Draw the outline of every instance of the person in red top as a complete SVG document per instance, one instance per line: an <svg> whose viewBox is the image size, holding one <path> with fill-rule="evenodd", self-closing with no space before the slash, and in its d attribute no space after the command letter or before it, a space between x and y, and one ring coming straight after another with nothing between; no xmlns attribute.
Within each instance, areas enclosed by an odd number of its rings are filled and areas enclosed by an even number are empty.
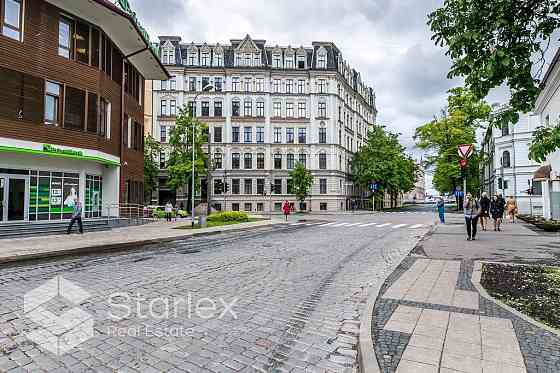
<svg viewBox="0 0 560 373"><path fill-rule="evenodd" d="M290 213L291 207L290 209L290 204L286 199L283 203L282 208L283 213L284 213L285 218L286 222L288 220L288 216Z"/></svg>

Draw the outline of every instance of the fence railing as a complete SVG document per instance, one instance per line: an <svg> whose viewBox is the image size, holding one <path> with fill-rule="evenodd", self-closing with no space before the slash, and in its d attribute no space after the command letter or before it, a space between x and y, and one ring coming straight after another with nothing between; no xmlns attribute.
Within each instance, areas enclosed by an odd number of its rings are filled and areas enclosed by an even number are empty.
<svg viewBox="0 0 560 373"><path fill-rule="evenodd" d="M103 211L103 215L109 222L117 220L122 221L123 219L128 220L129 224L133 222L138 223L149 221L153 221L154 219L151 212L143 204L122 203L116 204L108 204L104 205Z"/></svg>

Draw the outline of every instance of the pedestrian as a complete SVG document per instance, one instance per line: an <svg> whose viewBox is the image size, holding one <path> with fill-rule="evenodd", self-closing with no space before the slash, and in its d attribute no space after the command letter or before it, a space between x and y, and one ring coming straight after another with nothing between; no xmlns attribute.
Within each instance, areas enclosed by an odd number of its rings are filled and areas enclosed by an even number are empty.
<svg viewBox="0 0 560 373"><path fill-rule="evenodd" d="M286 200L283 202L282 209L286 222L288 219L288 217L290 213L291 209L290 203Z"/></svg>
<svg viewBox="0 0 560 373"><path fill-rule="evenodd" d="M482 230L485 231L487 230L487 225L489 216L490 206L491 202L486 192L483 192L480 201L480 208L481 210L480 219Z"/></svg>
<svg viewBox="0 0 560 373"><path fill-rule="evenodd" d="M82 212L82 205L78 198L78 196L76 195L73 202L74 202L72 216L71 221L67 229L67 234L70 234L73 226L76 221L78 223L79 233L83 235Z"/></svg>
<svg viewBox="0 0 560 373"><path fill-rule="evenodd" d="M441 224L445 224L445 203L442 196L439 196L437 202L437 208L439 216L440 222Z"/></svg>
<svg viewBox="0 0 560 373"><path fill-rule="evenodd" d="M470 194L472 193L467 193L463 206L466 225L467 231L467 240L476 240L477 229L478 217L480 213L480 207L478 201Z"/></svg>
<svg viewBox="0 0 560 373"><path fill-rule="evenodd" d="M501 226L503 214L503 206L500 200L500 197L497 193L492 200L491 202L490 209L490 213L494 222L494 231L501 231Z"/></svg>
<svg viewBox="0 0 560 373"><path fill-rule="evenodd" d="M165 206L165 211L166 221L171 222L172 220L173 205L172 204L169 200Z"/></svg>
<svg viewBox="0 0 560 373"><path fill-rule="evenodd" d="M508 201L507 199L506 206L507 214L509 218L512 223L515 223L515 217L518 211L517 203L514 197L513 196L509 196Z"/></svg>

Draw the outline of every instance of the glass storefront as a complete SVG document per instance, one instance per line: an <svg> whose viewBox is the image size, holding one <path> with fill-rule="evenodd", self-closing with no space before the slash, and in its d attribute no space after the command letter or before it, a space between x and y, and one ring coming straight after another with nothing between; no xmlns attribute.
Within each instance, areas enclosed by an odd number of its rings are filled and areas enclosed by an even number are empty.
<svg viewBox="0 0 560 373"><path fill-rule="evenodd" d="M85 218L98 217L102 217L102 190L103 178L100 176L86 175L86 181L85 204Z"/></svg>
<svg viewBox="0 0 560 373"><path fill-rule="evenodd" d="M31 171L30 186L29 221L46 220L58 220L71 218L74 205L74 200L78 197L80 192L79 183L79 174L75 173L70 173L43 171Z"/></svg>

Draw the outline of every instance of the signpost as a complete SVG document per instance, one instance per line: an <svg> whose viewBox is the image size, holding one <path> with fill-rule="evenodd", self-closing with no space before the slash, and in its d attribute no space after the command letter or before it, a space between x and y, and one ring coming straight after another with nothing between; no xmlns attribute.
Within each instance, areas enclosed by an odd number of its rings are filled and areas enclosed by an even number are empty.
<svg viewBox="0 0 560 373"><path fill-rule="evenodd" d="M468 159L473 153L474 149L474 145L472 144L462 144L458 145L458 153L461 158L459 162L463 175L463 192L465 196L467 192L466 173L466 169L468 166Z"/></svg>

